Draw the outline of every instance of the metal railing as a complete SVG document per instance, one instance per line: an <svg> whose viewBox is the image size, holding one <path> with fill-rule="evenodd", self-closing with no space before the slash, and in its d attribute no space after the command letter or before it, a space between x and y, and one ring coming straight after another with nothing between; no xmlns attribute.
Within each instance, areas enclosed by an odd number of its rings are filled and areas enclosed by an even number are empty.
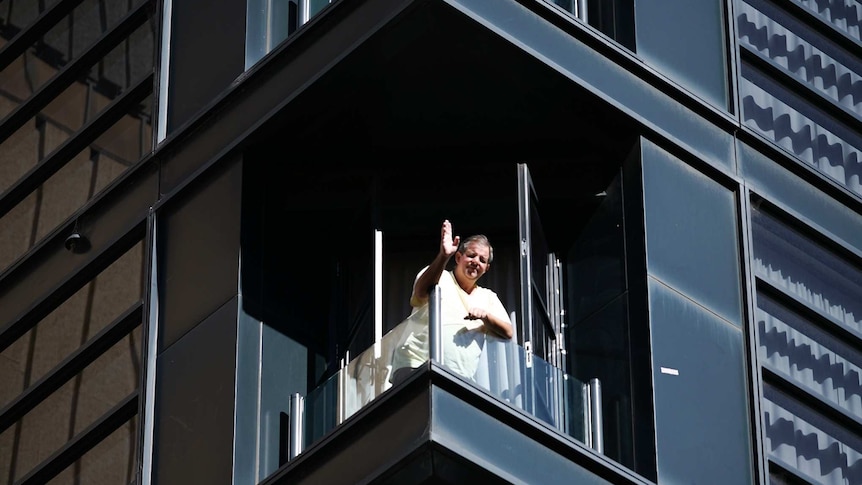
<svg viewBox="0 0 862 485"><path fill-rule="evenodd" d="M541 359L528 354L514 342L495 339L486 343L485 353L492 354L485 356L489 376L475 384L504 402L529 414L583 443L599 453L603 453L601 382L595 377L587 383L583 383ZM338 373L304 397L297 393L290 397L289 422L288 459L293 459L301 453L306 445L321 437L394 385L390 381L393 372L391 356L394 347L405 340L402 330L396 327L373 346L348 363L344 364ZM428 355L431 360L442 365L440 289L435 286L429 302ZM524 382L533 382L533 389L525 389ZM524 392L534 393L528 399ZM375 353L375 346L383 350Z"/></svg>

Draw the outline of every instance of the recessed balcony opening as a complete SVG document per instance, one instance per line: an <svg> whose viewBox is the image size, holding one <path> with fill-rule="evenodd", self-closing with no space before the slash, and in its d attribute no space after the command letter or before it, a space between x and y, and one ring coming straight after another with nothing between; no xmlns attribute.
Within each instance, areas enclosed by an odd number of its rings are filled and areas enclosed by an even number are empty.
<svg viewBox="0 0 862 485"><path fill-rule="evenodd" d="M360 408L393 387L388 375L375 375L359 385L361 365L373 362L378 374L392 371L377 360L387 358L394 329L411 313L410 297L415 276L438 253L442 220L451 220L456 235L485 234L495 249L491 268L479 283L497 293L516 329L511 342L488 340L477 374L465 377L466 381L582 442L586 440L581 389L568 391L595 378L602 379L604 404L615 411L606 417L605 455L632 468L633 435L627 330L626 237L623 216L624 170L636 164L637 127L617 110L540 62L455 15L443 26L438 12L424 23L395 24L359 47L291 101L252 137L244 156L244 248L242 282L245 314L262 324L260 412L271 424L286 413L291 393L306 397L306 445L320 438ZM261 439L262 455L277 457L261 465L262 478L286 461L277 459L280 437ZM346 374L352 375L351 390L366 384L369 388L347 399L343 394ZM633 203L639 203L640 182L631 179ZM430 37L417 34L417 24L439 33ZM401 49L381 49L381 44L397 42ZM508 358L505 372L497 365Z"/></svg>

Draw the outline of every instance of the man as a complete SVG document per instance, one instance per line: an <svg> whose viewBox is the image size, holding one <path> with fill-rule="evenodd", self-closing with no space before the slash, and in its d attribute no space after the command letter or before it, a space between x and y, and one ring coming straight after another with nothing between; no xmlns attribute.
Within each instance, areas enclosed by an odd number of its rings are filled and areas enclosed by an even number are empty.
<svg viewBox="0 0 862 485"><path fill-rule="evenodd" d="M485 334L489 332L501 338L510 339L513 335L513 328L505 308L494 291L478 285L478 280L489 270L493 257L493 249L486 237L482 235L471 236L462 242L459 236L453 236L451 221L445 220L442 225L440 247L433 261L419 272L414 283L410 303L415 313L425 310L429 302L429 291L437 284L441 288L441 336L443 364L456 373L473 380L484 344ZM427 359L427 327L421 332L408 334L403 345L396 349L393 364L396 370L392 380L396 384L406 372L398 367L414 368ZM451 272L444 269L454 254L455 266Z"/></svg>

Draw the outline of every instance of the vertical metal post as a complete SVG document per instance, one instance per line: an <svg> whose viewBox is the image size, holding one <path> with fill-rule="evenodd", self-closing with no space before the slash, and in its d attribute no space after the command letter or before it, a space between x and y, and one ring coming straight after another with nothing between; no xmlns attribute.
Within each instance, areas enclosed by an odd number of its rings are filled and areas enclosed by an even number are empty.
<svg viewBox="0 0 862 485"><path fill-rule="evenodd" d="M430 292L429 311L429 356L432 361L436 363L442 363L441 328L441 290L439 285L435 285Z"/></svg>
<svg viewBox="0 0 862 485"><path fill-rule="evenodd" d="M590 425L589 431L591 438L590 446L599 453L603 453L603 438L602 409L601 386L598 378L594 378L589 381L589 403Z"/></svg>
<svg viewBox="0 0 862 485"><path fill-rule="evenodd" d="M304 431L303 429L304 399L299 393L293 393L290 398L290 402L289 417L290 421L289 432L289 454L288 459L291 460L297 456L302 452Z"/></svg>
<svg viewBox="0 0 862 485"><path fill-rule="evenodd" d="M374 357L375 361L381 357L382 349L383 323L383 234L381 230L374 229L374 309Z"/></svg>
<svg viewBox="0 0 862 485"><path fill-rule="evenodd" d="M299 12L299 26L304 25L309 20L310 16L310 0L298 0Z"/></svg>
<svg viewBox="0 0 862 485"><path fill-rule="evenodd" d="M349 355L349 351L341 361L341 366L338 370L338 395L336 396L337 408L336 424L342 424L347 417L347 372L344 368L345 364Z"/></svg>
<svg viewBox="0 0 862 485"><path fill-rule="evenodd" d="M577 0L577 18L584 22L588 22L587 13L587 0Z"/></svg>

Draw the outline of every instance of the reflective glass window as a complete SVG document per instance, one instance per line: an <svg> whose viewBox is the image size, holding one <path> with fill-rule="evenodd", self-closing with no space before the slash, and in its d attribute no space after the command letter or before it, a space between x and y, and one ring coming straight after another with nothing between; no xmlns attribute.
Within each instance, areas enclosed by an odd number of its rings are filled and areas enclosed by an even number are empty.
<svg viewBox="0 0 862 485"><path fill-rule="evenodd" d="M139 326L39 404L13 425L0 434L0 455L10 457L8 476L15 482L30 472L59 449L95 422L138 388L141 364L140 355L141 330Z"/></svg>
<svg viewBox="0 0 862 485"><path fill-rule="evenodd" d="M84 0L65 17L59 20L39 41L29 48L8 66L0 71L0 91L10 103L0 107L0 118L25 101L40 89L70 62L74 60L111 28L136 5L146 0L114 1ZM20 12L19 4L41 5L46 2L20 2L10 1L14 6L10 16L4 18L8 30L24 28L33 19L27 18ZM111 71L102 69L101 77L110 79L113 84L122 86L124 76L111 75ZM152 56L152 44L146 58L139 55L137 66L146 68ZM12 39L12 35L4 35L8 39ZM0 15L8 13L2 10Z"/></svg>
<svg viewBox="0 0 862 485"><path fill-rule="evenodd" d="M73 483L88 484L121 484L136 483L137 471L137 445L138 421L137 417L133 417L96 445L53 479L48 482L49 485L56 485Z"/></svg>
<svg viewBox="0 0 862 485"><path fill-rule="evenodd" d="M129 112L122 116L92 143L73 157L51 176L30 196L0 218L0 246L7 250L0 252L0 269L5 268L50 233L73 213L138 162L151 146L151 100L148 96L142 103L131 108ZM28 123L0 146L0 166L9 160L6 174L0 168L0 184L14 185L21 176L48 157L54 149L63 144L72 134L68 129L53 122L40 119L34 124Z"/></svg>
<svg viewBox="0 0 862 485"><path fill-rule="evenodd" d="M141 300L143 292L142 277L142 245L138 244L103 271L90 283L73 295L0 354L0 371L4 385L0 387L0 409L42 378L70 355L78 350L109 324Z"/></svg>
<svg viewBox="0 0 862 485"><path fill-rule="evenodd" d="M331 0L247 0L246 39L246 57L245 68L247 69L256 63L265 55L291 35L333 1Z"/></svg>

